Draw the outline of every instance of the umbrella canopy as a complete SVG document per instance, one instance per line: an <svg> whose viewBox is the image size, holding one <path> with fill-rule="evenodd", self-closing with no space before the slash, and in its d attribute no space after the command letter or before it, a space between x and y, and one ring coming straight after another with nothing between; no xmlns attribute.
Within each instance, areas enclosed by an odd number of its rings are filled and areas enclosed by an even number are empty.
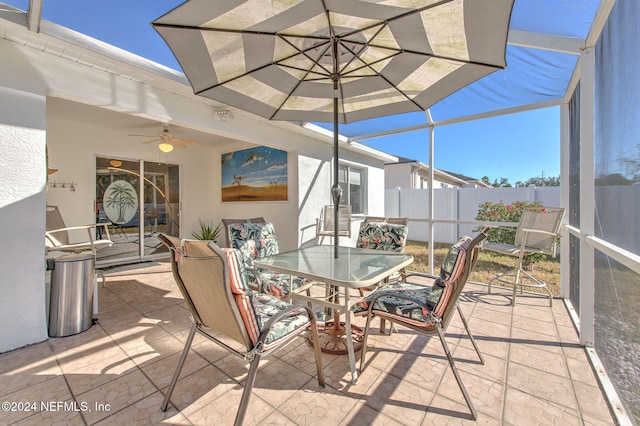
<svg viewBox="0 0 640 426"><path fill-rule="evenodd" d="M513 0L269 0L190 0L151 23L170 47L190 82L195 93L273 120L334 122L334 182L332 193L334 204L339 203L338 166L338 124L382 116L424 110L445 97L480 78L506 66L505 51Z"/></svg>

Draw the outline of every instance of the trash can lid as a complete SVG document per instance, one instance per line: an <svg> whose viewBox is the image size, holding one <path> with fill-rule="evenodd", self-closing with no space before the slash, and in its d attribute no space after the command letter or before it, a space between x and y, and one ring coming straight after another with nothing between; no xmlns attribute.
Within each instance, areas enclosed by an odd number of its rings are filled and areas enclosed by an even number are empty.
<svg viewBox="0 0 640 426"><path fill-rule="evenodd" d="M77 254L69 254L57 257L53 260L57 263L60 262L66 262L83 261L93 259L95 259L95 255L91 253L92 254L84 254L81 253Z"/></svg>

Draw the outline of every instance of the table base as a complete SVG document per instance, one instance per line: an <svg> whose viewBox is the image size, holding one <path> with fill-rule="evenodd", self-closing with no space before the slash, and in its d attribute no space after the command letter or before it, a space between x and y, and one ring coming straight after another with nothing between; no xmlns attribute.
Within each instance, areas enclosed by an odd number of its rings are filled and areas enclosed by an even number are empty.
<svg viewBox="0 0 640 426"><path fill-rule="evenodd" d="M342 355L348 353L346 330L345 322L341 322L327 321L324 326L318 327L318 332L320 344L320 348L322 352L334 355ZM351 324L351 338L353 342L354 353L362 348L364 336L364 331L359 327ZM313 345L313 342L309 336L309 343Z"/></svg>

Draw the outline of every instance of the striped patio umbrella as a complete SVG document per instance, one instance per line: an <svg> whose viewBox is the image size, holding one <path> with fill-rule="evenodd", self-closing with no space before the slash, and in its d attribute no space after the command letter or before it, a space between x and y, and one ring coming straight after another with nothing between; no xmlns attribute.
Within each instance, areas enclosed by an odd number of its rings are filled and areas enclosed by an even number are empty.
<svg viewBox="0 0 640 426"><path fill-rule="evenodd" d="M189 0L151 23L170 47L197 94L273 120L334 122L334 177L332 196L335 204L339 204L341 191L338 183L338 124L383 116L424 110L459 89L506 65L505 54L509 23L514 0Z"/></svg>

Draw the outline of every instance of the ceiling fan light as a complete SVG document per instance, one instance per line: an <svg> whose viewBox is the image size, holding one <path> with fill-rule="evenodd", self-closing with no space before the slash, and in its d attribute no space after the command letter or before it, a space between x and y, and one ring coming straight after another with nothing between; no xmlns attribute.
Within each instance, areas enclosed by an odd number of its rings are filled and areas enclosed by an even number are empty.
<svg viewBox="0 0 640 426"><path fill-rule="evenodd" d="M120 167L122 165L122 161L113 159L109 161L109 164L113 167Z"/></svg>
<svg viewBox="0 0 640 426"><path fill-rule="evenodd" d="M167 153L171 152L174 148L173 145L170 144L165 142L163 142L159 144L158 147L162 152Z"/></svg>

